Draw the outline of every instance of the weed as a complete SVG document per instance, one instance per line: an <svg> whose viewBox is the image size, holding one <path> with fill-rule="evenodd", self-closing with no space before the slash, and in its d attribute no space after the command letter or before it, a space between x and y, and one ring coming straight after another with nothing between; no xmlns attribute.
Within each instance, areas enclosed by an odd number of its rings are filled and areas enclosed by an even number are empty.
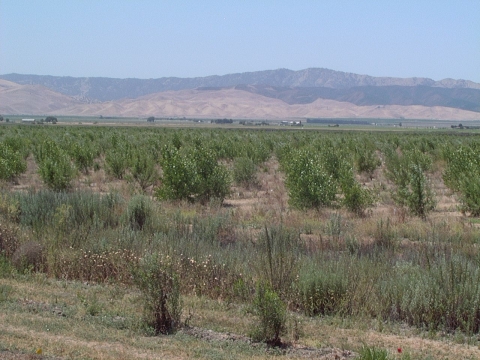
<svg viewBox="0 0 480 360"><path fill-rule="evenodd" d="M256 295L253 304L254 314L259 318L259 323L255 325L254 329L252 332L252 338L256 341L262 341L271 346L280 346L282 343L280 338L286 331L286 306L275 292L267 285L263 283L259 283L257 286Z"/></svg>
<svg viewBox="0 0 480 360"><path fill-rule="evenodd" d="M169 257L162 259L158 256L151 256L143 260L139 267L133 270L134 281L142 292L144 305L144 320L146 325L154 331L155 335L174 333L180 326L180 321L182 310L182 304L180 296L180 291L178 275L173 270L172 261Z"/></svg>

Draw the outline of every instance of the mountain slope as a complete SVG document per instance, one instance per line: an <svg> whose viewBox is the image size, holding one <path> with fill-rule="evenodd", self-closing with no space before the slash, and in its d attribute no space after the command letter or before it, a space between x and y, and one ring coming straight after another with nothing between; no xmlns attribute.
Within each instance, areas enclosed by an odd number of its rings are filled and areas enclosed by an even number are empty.
<svg viewBox="0 0 480 360"><path fill-rule="evenodd" d="M58 93L40 85L20 85L15 83L0 79L0 112L4 114L41 114L54 113L60 111L64 108L80 104L80 102L68 96Z"/></svg>
<svg viewBox="0 0 480 360"><path fill-rule="evenodd" d="M284 88L260 85L240 85L235 88L282 100L290 104L305 104L310 103L320 98L352 103L360 106L367 105L404 105L443 106L457 108L472 111L480 112L480 90L461 88L438 88L425 86L421 85L417 86L386 86L378 87L372 86L354 87L346 89L339 89L316 87L308 87Z"/></svg>
<svg viewBox="0 0 480 360"><path fill-rule="evenodd" d="M186 90L162 92L148 95L135 99L126 99L114 101L91 103L85 103L52 91L40 86L22 85L14 84L0 80L0 114L70 115L130 117L146 117L151 116L160 117L220 118L280 119L293 118L386 118L444 119L466 121L471 120L480 120L480 114L476 112L444 107L427 107L419 105L411 106L390 105L382 106L375 105L359 106L352 103L325 99L319 99L306 104L289 104L281 100L234 88L214 90ZM11 96L12 92L17 96Z"/></svg>
<svg viewBox="0 0 480 360"><path fill-rule="evenodd" d="M171 77L155 79L118 79L97 77L85 78L14 74L0 75L0 78L25 85L37 84L42 85L60 93L88 101L107 101L125 98L135 98L145 95L164 91L192 89L202 87L213 87L222 88L240 85L265 85L282 88L317 88L346 89L369 86L376 87L395 86L404 87L425 86L434 89L442 88L449 89L475 89L480 91L480 84L465 80L446 79L438 81L426 78L407 78L375 77L343 72L320 68L312 68L303 70L295 71L284 69L262 71L192 78L181 78ZM382 88L376 90L383 92Z"/></svg>

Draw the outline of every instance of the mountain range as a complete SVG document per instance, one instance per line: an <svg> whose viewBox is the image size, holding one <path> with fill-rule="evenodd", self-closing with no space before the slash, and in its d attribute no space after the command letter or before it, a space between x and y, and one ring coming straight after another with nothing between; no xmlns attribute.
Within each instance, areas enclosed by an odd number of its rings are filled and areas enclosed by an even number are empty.
<svg viewBox="0 0 480 360"><path fill-rule="evenodd" d="M436 81L426 78L408 78L374 77L319 68L312 68L298 71L283 69L193 78L121 79L96 77L84 78L14 74L0 75L0 114L104 115L109 116L205 117L260 118L271 119L313 117L351 117L480 120L480 84L471 81L447 79Z"/></svg>

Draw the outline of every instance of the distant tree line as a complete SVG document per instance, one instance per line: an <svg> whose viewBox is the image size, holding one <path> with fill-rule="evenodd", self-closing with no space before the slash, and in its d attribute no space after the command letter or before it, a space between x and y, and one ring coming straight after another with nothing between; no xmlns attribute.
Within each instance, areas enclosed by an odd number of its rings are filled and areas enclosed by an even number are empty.
<svg viewBox="0 0 480 360"><path fill-rule="evenodd" d="M225 119L217 119L211 120L211 123L220 124L232 124L233 122L233 120L232 119L228 119L224 118Z"/></svg>

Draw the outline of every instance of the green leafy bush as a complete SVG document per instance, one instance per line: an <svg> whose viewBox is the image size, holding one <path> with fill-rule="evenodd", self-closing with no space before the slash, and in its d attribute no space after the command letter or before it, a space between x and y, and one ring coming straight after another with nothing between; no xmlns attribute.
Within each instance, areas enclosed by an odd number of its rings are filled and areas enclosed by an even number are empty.
<svg viewBox="0 0 480 360"><path fill-rule="evenodd" d="M222 201L230 192L230 175L227 169L223 166L219 164L213 152L207 148L201 147L197 147L184 151L169 147L165 147L161 163L163 172L162 183L161 187L157 191L157 197L165 199L183 199L205 203L214 198L218 199Z"/></svg>
<svg viewBox="0 0 480 360"><path fill-rule="evenodd" d="M473 216L480 216L480 153L479 149L472 146L461 146L457 149L446 153L447 165L443 177L445 184L451 189L460 194L461 211L465 213L468 212Z"/></svg>
<svg viewBox="0 0 480 360"><path fill-rule="evenodd" d="M375 148L371 145L366 143L362 146L356 147L355 160L356 166L359 172L363 172L368 174L371 177L376 168L380 166L381 162L375 152Z"/></svg>
<svg viewBox="0 0 480 360"><path fill-rule="evenodd" d="M340 182L340 186L343 194L342 204L349 210L358 215L363 215L366 208L372 206L374 201L372 200L374 199L371 191L367 189L362 187L354 177L353 168L345 166Z"/></svg>
<svg viewBox="0 0 480 360"><path fill-rule="evenodd" d="M80 143L82 144L77 143L73 143L70 150L70 154L75 164L79 170L86 174L88 173L88 169L93 166L94 158L95 160L95 155L91 145L86 142Z"/></svg>
<svg viewBox="0 0 480 360"><path fill-rule="evenodd" d="M123 179L123 178L128 167L129 155L125 149L119 148L113 148L108 151L105 155L105 160L107 173L118 179Z"/></svg>
<svg viewBox="0 0 480 360"><path fill-rule="evenodd" d="M0 180L11 180L15 178L19 175L25 172L27 167L26 162L23 157L21 153L10 146L4 142L0 142Z"/></svg>
<svg viewBox="0 0 480 360"><path fill-rule="evenodd" d="M256 341L261 341L273 346L281 346L281 337L286 331L286 306L277 294L266 285L261 282L257 287L256 294L253 305L254 314L258 317L259 321L255 326L252 332L252 338Z"/></svg>
<svg viewBox="0 0 480 360"><path fill-rule="evenodd" d="M431 167L431 158L427 155L415 148L412 150L406 151L401 155L394 150L390 149L387 153L387 177L393 181L396 185L396 191L394 195L394 199L397 204L408 207L411 213L425 219L428 213L434 209L436 205L435 197L428 179L426 173Z"/></svg>
<svg viewBox="0 0 480 360"><path fill-rule="evenodd" d="M132 157L132 164L130 169L132 177L138 184L143 192L148 187L154 184L157 178L157 172L155 167L156 163L152 156L145 151L136 150Z"/></svg>
<svg viewBox="0 0 480 360"><path fill-rule="evenodd" d="M53 140L45 140L37 151L36 156L37 162L39 165L39 173L41 178L48 187L55 191L63 191L69 188L76 173L76 168L72 165L71 160L66 151L62 150Z"/></svg>
<svg viewBox="0 0 480 360"><path fill-rule="evenodd" d="M328 172L318 155L308 150L300 150L293 152L287 159L283 159L285 163L284 167L286 171L286 185L289 192L290 202L292 206L303 209L314 208L319 208L331 205L336 200L337 184L332 174Z"/></svg>

